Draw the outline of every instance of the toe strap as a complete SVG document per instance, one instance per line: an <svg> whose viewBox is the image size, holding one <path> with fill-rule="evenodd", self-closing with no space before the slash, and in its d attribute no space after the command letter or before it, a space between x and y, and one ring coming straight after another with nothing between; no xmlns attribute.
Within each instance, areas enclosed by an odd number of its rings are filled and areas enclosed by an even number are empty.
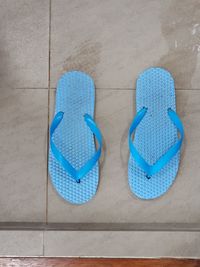
<svg viewBox="0 0 200 267"><path fill-rule="evenodd" d="M176 113L176 112L169 108L167 111L169 117L173 123L180 133L180 137L176 143L172 146L169 149L165 154L161 155L161 156L153 165L149 165L145 160L139 153L135 147L134 146L132 140L132 135L136 128L144 117L147 112L148 109L144 107L138 112L133 120L129 130L129 146L130 152L132 156L138 165L145 171L148 176L151 176L157 173L175 156L180 149L183 141L184 135L184 130L183 125L180 119Z"/></svg>
<svg viewBox="0 0 200 267"><path fill-rule="evenodd" d="M84 119L87 125L90 129L98 141L99 145L98 149L92 157L78 170L75 169L63 155L58 149L53 141L53 135L56 129L62 121L64 114L63 112L58 112L55 116L52 122L50 129L50 146L52 153L56 159L65 170L67 172L79 183L82 178L93 168L99 159L101 154L102 144L102 136L100 131L97 125L90 115L86 114L84 115Z"/></svg>

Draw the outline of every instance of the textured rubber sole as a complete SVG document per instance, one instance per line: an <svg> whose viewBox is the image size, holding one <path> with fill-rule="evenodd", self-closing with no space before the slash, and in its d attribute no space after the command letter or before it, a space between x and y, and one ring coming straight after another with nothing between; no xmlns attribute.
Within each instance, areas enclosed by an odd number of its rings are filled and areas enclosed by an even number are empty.
<svg viewBox="0 0 200 267"><path fill-rule="evenodd" d="M139 75L136 86L136 112L137 112L144 107L148 108L148 111L136 130L134 138L134 145L145 160L152 165L178 140L177 130L168 116L167 111L170 108L176 111L176 105L174 84L174 80L169 72L161 68L149 68ZM142 199L153 199L161 196L169 189L175 179L178 169L179 164L180 152L178 152L162 170L149 178L146 174L137 164L131 155L130 155L128 167L128 178L131 191L138 197Z"/></svg>
<svg viewBox="0 0 200 267"><path fill-rule="evenodd" d="M84 165L92 156L95 152L95 144L93 134L84 121L84 114L88 114L92 117L94 117L95 96L95 90L94 83L91 77L82 72L76 71L66 72L59 80L56 93L55 114L60 111L64 112L63 120L54 133L53 140L57 147L67 160L71 163L74 168L78 169ZM77 183L62 167L54 157L50 148L49 151L49 172L53 186L61 197L73 204L82 204L88 201L96 194L99 178L99 167L97 162L91 171L87 173L80 183Z"/></svg>

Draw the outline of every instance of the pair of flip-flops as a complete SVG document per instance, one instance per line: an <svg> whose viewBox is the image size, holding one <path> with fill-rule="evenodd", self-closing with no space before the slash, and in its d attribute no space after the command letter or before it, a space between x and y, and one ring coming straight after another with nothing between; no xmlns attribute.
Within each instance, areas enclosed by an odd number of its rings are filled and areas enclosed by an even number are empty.
<svg viewBox="0 0 200 267"><path fill-rule="evenodd" d="M153 199L159 197L167 191L175 179L178 170L180 157L180 149L182 144L184 133L183 126L176 112L174 81L169 72L161 68L149 68L142 73L137 80L136 93L136 109L137 113L130 127L129 134L129 140L130 156L128 166L128 178L131 191L137 196L142 199ZM90 200L95 194L97 190L99 179L99 165L98 161L101 155L102 141L102 136L100 131L94 120L95 92L94 82L91 77L84 73L79 71L72 71L64 74L60 79L58 83L56 95L55 115L50 128L49 170L52 182L54 187L61 197L73 204L83 204ZM94 135L99 143L98 149L95 148L95 144ZM134 142L132 140L132 135L135 130ZM178 130L180 133L180 138L178 138Z"/></svg>

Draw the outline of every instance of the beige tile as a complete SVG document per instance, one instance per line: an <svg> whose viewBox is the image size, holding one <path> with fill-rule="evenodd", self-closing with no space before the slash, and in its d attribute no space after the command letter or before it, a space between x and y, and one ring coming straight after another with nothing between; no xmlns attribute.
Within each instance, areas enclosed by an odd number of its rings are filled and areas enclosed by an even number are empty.
<svg viewBox="0 0 200 267"><path fill-rule="evenodd" d="M199 223L200 217L198 210L200 209L200 200L199 196L200 186L199 174L200 164L199 160L200 150L199 138L200 126L200 112L199 108L200 96L200 91L196 90L177 90L177 105L180 116L185 126L185 130L186 134L184 147L182 153L180 168L175 184L172 187L164 196L158 199L150 201L143 201L138 199L131 193L128 185L127 172L128 156L129 156L127 140L128 129L135 110L134 100L136 93L132 90L96 90L96 120L103 134L105 143L104 154L101 160L100 181L99 188L95 198L87 204L80 206L75 206L71 205L60 198L53 188L49 179L49 187L48 218L49 222L86 223L174 223ZM53 111L54 94L52 90L51 95L51 108Z"/></svg>
<svg viewBox="0 0 200 267"><path fill-rule="evenodd" d="M27 222L40 222L45 220L45 216L46 204L45 200L46 184L46 158L47 128L48 94L47 90L20 90L22 89L10 90L6 88L0 93L0 122L1 126L0 137L0 220L6 222L10 221L14 222L18 221Z"/></svg>
<svg viewBox="0 0 200 267"><path fill-rule="evenodd" d="M52 7L51 40L51 86L55 87L56 82L61 73L73 69L78 69L86 72L94 77L97 88L131 88L135 87L135 80L139 73L144 69L151 66L161 66L166 68L172 73L175 78L177 87L182 88L200 88L200 58L199 54L200 48L199 44L200 30L200 25L199 21L200 13L200 2L197 0L173 0L167 1L153 0L149 1L143 0L133 0L118 1L112 0L106 1L88 0L84 1L78 0L73 1L67 0L52 0Z"/></svg>
<svg viewBox="0 0 200 267"><path fill-rule="evenodd" d="M47 87L48 83L48 67L49 21L49 0L0 0L0 59L0 87L38 87L40 88Z"/></svg>
<svg viewBox="0 0 200 267"><path fill-rule="evenodd" d="M200 257L200 250L199 246L200 238L200 234L192 232L133 232L135 231L130 232L96 231L88 231L84 232L78 231L66 232L53 231L44 233L44 256L81 256L112 257L169 257L198 258Z"/></svg>
<svg viewBox="0 0 200 267"><path fill-rule="evenodd" d="M0 231L0 256L42 256L43 254L43 232L35 231Z"/></svg>

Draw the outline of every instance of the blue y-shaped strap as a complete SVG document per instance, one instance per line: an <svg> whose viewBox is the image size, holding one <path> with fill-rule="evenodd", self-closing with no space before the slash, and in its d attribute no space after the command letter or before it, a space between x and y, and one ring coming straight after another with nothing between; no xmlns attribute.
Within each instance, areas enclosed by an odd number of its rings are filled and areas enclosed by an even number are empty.
<svg viewBox="0 0 200 267"><path fill-rule="evenodd" d="M149 177L155 174L161 170L176 154L180 149L181 147L184 136L184 129L181 121L176 113L176 112L169 108L168 111L168 115L175 126L176 126L180 133L180 139L163 155L152 165L149 165L139 153L134 146L132 140L132 134L135 130L136 128L144 117L148 109L144 107L136 114L136 115L130 127L129 132L129 145L130 151L132 156L136 162L145 172L148 176Z"/></svg>
<svg viewBox="0 0 200 267"><path fill-rule="evenodd" d="M51 150L54 156L61 165L76 181L76 182L80 183L81 178L82 178L94 167L96 163L99 159L101 154L102 142L102 137L101 133L96 124L90 115L86 114L84 115L84 119L87 125L93 133L97 139L99 143L99 147L98 149L92 157L92 158L87 161L79 170L76 170L65 158L62 154L57 148L53 141L53 134L58 126L61 122L63 118L64 114L64 112L58 112L55 116L52 122L50 129L50 144Z"/></svg>

